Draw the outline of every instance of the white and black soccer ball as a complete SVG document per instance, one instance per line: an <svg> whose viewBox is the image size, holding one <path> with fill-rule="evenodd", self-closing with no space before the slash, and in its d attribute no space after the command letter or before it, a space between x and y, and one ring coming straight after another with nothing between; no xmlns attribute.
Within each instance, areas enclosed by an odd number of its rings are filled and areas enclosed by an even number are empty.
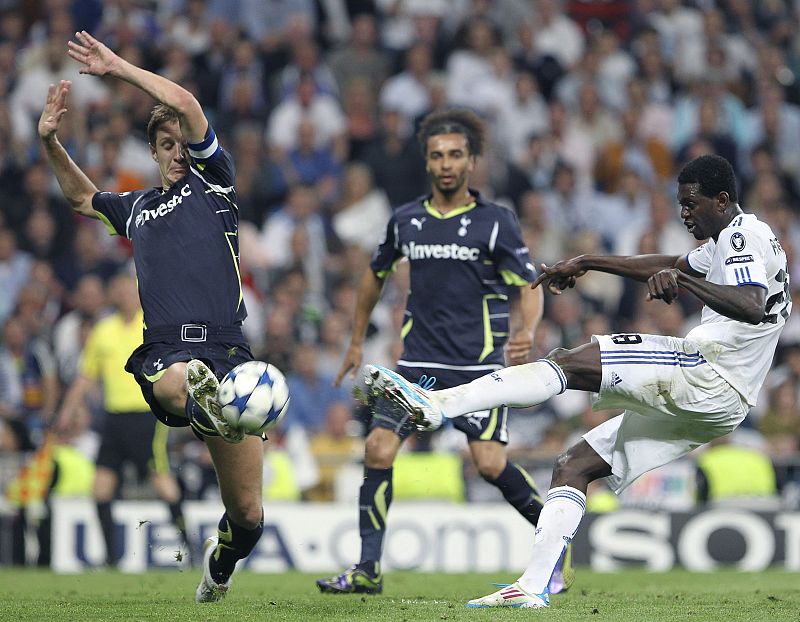
<svg viewBox="0 0 800 622"><path fill-rule="evenodd" d="M284 416L288 409L289 399L289 391L284 375L273 365L260 361L249 361L236 366L220 382L217 394L217 399L224 417L230 426L249 435L259 435L276 425Z"/></svg>

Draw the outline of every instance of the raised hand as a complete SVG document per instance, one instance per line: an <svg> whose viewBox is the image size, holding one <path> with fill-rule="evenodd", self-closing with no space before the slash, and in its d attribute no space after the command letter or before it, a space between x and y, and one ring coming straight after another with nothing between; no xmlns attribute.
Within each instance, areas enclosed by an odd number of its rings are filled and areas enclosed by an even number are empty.
<svg viewBox="0 0 800 622"><path fill-rule="evenodd" d="M87 31L80 31L75 34L77 41L68 41L68 52L69 56L83 65L79 73L99 76L105 75L115 70L121 59L105 45L93 37Z"/></svg>
<svg viewBox="0 0 800 622"><path fill-rule="evenodd" d="M552 266L547 266L541 263L541 272L531 286L534 289L544 282L547 282L547 287L550 292L557 295L561 294L565 289L574 287L578 278L586 273L585 269L580 268L577 258L567 260L563 260L558 262Z"/></svg>
<svg viewBox="0 0 800 622"><path fill-rule="evenodd" d="M71 81L61 80L58 86L51 84L48 89L47 99L38 123L38 134L42 140L48 139L55 135L58 129L61 119L67 110L66 105L67 98L71 85Z"/></svg>

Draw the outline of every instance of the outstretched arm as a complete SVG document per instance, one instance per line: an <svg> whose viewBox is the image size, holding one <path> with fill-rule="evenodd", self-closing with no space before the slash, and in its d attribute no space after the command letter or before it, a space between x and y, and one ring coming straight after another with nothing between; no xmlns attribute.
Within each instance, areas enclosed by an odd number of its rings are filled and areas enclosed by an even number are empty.
<svg viewBox="0 0 800 622"><path fill-rule="evenodd" d="M98 76L109 75L125 81L141 89L159 102L171 107L178 113L182 134L189 143L200 143L204 138L209 125L200 104L190 92L177 84L163 77L140 68L121 58L102 43L85 31L75 33L76 41L68 41L68 55L83 65L81 73Z"/></svg>
<svg viewBox="0 0 800 622"><path fill-rule="evenodd" d="M588 271L597 271L604 272L643 282L648 280L654 274L664 269L675 268L693 273L684 258L678 256L654 255L621 256L583 255L570 259L560 261L552 266L541 265L541 272L531 287L535 288L546 281L549 292L559 294L565 289L574 287L576 280Z"/></svg>
<svg viewBox="0 0 800 622"><path fill-rule="evenodd" d="M64 114L67 110L67 98L72 82L62 80L58 86L50 85L45 105L38 124L38 132L48 160L65 197L75 211L87 217L98 218L92 207L92 197L99 191L94 184L70 157L57 138L57 131Z"/></svg>

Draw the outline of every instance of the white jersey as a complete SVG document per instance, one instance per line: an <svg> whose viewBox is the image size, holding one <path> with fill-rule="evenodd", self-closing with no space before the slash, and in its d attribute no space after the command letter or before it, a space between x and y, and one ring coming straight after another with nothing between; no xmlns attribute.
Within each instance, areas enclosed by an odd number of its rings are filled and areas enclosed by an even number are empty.
<svg viewBox="0 0 800 622"><path fill-rule="evenodd" d="M751 407L755 405L758 393L770 368L780 333L791 310L791 299L786 255L770 227L752 214L743 214L734 218L728 226L720 232L717 242L711 240L686 255L691 269L704 274L707 282L734 286L755 285L767 289L766 311L761 323L753 325L725 317L707 306L703 307L700 325L689 332L685 340L693 343L715 371L740 393Z"/></svg>

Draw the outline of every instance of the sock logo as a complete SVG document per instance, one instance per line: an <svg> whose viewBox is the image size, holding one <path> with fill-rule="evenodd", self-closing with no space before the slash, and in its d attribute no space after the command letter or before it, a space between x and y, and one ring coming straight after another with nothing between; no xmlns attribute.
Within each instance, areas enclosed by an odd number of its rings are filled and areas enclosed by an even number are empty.
<svg viewBox="0 0 800 622"><path fill-rule="evenodd" d="M611 385L614 386L618 385L622 382L622 378L618 376L617 372L612 372L611 379Z"/></svg>
<svg viewBox="0 0 800 622"><path fill-rule="evenodd" d="M496 371L489 376L496 382L503 382L503 379Z"/></svg>

